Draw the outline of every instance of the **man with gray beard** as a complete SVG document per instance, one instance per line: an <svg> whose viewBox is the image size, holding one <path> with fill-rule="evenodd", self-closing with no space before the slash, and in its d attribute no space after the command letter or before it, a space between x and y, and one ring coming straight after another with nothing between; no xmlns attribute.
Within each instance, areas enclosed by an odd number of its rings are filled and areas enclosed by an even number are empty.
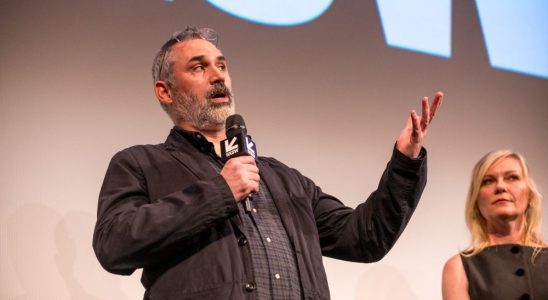
<svg viewBox="0 0 548 300"><path fill-rule="evenodd" d="M355 262L374 262L380 260L392 247L406 226L418 202L426 183L426 151L422 146L428 127L443 99L442 92L436 93L431 108L427 97L422 98L422 116L412 111L397 141L377 189L365 202L353 209L344 205L335 197L323 192L313 181L273 158L241 156L225 161L221 159L220 142L225 139L225 119L234 113L234 98L226 59L216 45L216 33L210 29L189 27L165 43L154 59L153 72L155 95L175 125L164 143L157 145L138 145L118 152L111 160L99 195L98 216L93 239L94 250L103 267L111 273L127 275L142 267L142 282L146 290L144 299L330 299L329 290L321 255ZM252 208L248 212L241 204L249 195L253 195Z"/></svg>
<svg viewBox="0 0 548 300"><path fill-rule="evenodd" d="M173 101L170 109L166 110L174 120L188 120L190 124L195 124L196 128L202 130L220 123L224 123L227 117L234 113L233 96L231 92L226 86L223 81L221 81L214 84L212 88L205 96L205 101L200 101L200 98L196 95L183 93L176 89L173 90ZM217 103L213 102L213 97L220 94L228 95L228 101L226 102ZM166 104L164 107L169 108Z"/></svg>

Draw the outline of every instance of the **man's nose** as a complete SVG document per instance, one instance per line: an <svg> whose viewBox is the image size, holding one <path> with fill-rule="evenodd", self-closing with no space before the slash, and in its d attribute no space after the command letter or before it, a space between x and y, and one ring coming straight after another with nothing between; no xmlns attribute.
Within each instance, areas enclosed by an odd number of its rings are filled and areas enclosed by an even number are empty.
<svg viewBox="0 0 548 300"><path fill-rule="evenodd" d="M226 76L225 72L215 67L210 69L210 83L213 84L226 81L225 80Z"/></svg>

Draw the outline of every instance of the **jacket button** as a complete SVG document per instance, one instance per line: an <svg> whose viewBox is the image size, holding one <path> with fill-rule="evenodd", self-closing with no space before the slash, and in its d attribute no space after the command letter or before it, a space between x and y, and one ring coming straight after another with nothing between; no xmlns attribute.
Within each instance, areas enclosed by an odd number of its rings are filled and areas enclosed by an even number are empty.
<svg viewBox="0 0 548 300"><path fill-rule="evenodd" d="M512 247L511 247L510 251L515 254L519 253L520 249L518 246L514 246Z"/></svg>
<svg viewBox="0 0 548 300"><path fill-rule="evenodd" d="M521 268L520 268L516 270L515 275L519 276L523 276L525 273L525 271Z"/></svg>
<svg viewBox="0 0 548 300"><path fill-rule="evenodd" d="M245 284L245 289L247 292L251 292L255 291L256 287L254 283L252 282L250 282Z"/></svg>
<svg viewBox="0 0 548 300"><path fill-rule="evenodd" d="M242 239L241 237L238 241L238 245L242 247L248 244L248 243L247 239L242 237Z"/></svg>

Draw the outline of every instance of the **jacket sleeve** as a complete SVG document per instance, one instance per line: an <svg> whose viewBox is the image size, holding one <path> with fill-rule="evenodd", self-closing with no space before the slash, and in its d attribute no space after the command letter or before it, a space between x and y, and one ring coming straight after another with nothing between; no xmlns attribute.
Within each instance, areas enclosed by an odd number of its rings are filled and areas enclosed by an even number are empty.
<svg viewBox="0 0 548 300"><path fill-rule="evenodd" d="M149 164L147 160L135 159L142 154L127 149L116 154L109 164L99 196L98 214L93 239L93 248L102 266L109 272L126 275L132 274L135 269L145 267L167 257L166 252L183 250L195 244L201 233L233 215L237 214L238 209L228 186L220 175L206 180L198 180L195 176L188 184L175 191L156 199L151 199L147 186L147 178L144 173L143 168L157 168Z"/></svg>
<svg viewBox="0 0 548 300"><path fill-rule="evenodd" d="M320 188L315 187L315 195L314 212L323 255L339 259L361 262L374 262L383 258L393 246L407 225L417 205L426 184L426 151L423 147L418 159L410 159L394 148L392 156L380 180L377 190L372 193L365 202L352 209L343 205L339 200L322 192Z"/></svg>

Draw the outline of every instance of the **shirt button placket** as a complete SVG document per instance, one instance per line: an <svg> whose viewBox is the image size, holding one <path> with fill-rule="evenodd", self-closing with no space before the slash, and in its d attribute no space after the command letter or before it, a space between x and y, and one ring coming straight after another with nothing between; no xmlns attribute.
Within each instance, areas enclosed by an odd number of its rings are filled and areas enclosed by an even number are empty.
<svg viewBox="0 0 548 300"><path fill-rule="evenodd" d="M525 275L525 271L523 268L519 268L513 273L517 276L521 277ZM510 248L510 250L513 254L517 254L520 253L520 247L516 245ZM518 298L521 300L528 300L530 299L530 295L528 293L524 293Z"/></svg>
<svg viewBox="0 0 548 300"><path fill-rule="evenodd" d="M254 283L253 282L249 282L245 284L245 290L248 292L252 292L256 290L256 287Z"/></svg>
<svg viewBox="0 0 548 300"><path fill-rule="evenodd" d="M238 245L241 247L246 246L248 243L247 239L243 237L241 237L238 241Z"/></svg>
<svg viewBox="0 0 548 300"><path fill-rule="evenodd" d="M524 269L520 268L518 268L515 272L514 274L518 276L520 276L520 277L525 275L525 273Z"/></svg>

